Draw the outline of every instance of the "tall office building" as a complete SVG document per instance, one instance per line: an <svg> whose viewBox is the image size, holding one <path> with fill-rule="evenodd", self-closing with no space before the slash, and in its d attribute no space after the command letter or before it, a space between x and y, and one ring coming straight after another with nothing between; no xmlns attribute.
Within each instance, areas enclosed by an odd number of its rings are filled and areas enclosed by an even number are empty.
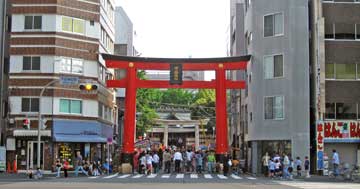
<svg viewBox="0 0 360 189"><path fill-rule="evenodd" d="M35 0L11 0L10 66L9 81L9 124L7 132L7 159L12 162L17 156L18 169L35 169L39 157L42 169L51 170L56 159L68 159L73 164L76 151L80 151L84 158L92 160L99 158L106 160L106 142L112 140L115 112L113 108L115 104L113 91L106 88L105 81L113 75L112 71L106 68L100 53L112 54L114 50L115 29L114 10L114 0L45 0L41 1ZM80 91L78 83L90 83L97 86L97 90L90 92ZM37 156L37 148L38 125L42 126L41 135L41 152L40 157ZM43 117L39 125L38 121L39 111ZM67 85L66 82L72 81L72 85ZM44 88L44 92L41 98L40 93Z"/></svg>
<svg viewBox="0 0 360 189"><path fill-rule="evenodd" d="M327 156L331 162L333 148L339 153L341 162L360 165L360 121L359 100L360 92L359 88L360 70L360 10L360 0L313 0L311 3L311 60L311 83L312 89L311 98L312 122L311 120L312 141L312 145L317 147L312 148L312 156L316 163L316 170L324 170L324 174L329 169L324 162Z"/></svg>
<svg viewBox="0 0 360 189"><path fill-rule="evenodd" d="M250 171L254 173L261 173L262 165L261 159L267 152L272 156L285 153L290 155L294 158L298 156L302 158L309 155L310 147L309 114L309 93L309 27L308 14L308 0L271 0L270 4L268 0L240 0L231 2L231 55L251 55L252 57L245 72L232 73L233 79L244 79L248 82L246 90L233 94L232 98L238 98L231 103L237 103L232 106L238 114L234 115L238 125L230 127L237 129L236 137L240 142L240 149L245 150L242 158L246 159Z"/></svg>
<svg viewBox="0 0 360 189"><path fill-rule="evenodd" d="M7 103L7 93L8 89L7 85L8 79L8 65L9 61L8 56L8 30L9 28L7 24L8 23L7 10L7 0L4 0L0 2L0 71L0 125L0 146L6 145L5 144L5 137L7 121L7 110L8 112Z"/></svg>

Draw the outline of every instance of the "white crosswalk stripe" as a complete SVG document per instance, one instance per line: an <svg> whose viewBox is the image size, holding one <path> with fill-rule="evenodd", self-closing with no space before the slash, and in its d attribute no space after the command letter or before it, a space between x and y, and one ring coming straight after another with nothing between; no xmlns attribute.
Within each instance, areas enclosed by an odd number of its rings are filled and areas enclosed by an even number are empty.
<svg viewBox="0 0 360 189"><path fill-rule="evenodd" d="M217 176L221 179L227 179L227 177L223 175L219 174Z"/></svg>
<svg viewBox="0 0 360 189"><path fill-rule="evenodd" d="M170 178L171 175L169 174L164 174L166 175L162 175L161 178Z"/></svg>
<svg viewBox="0 0 360 189"><path fill-rule="evenodd" d="M136 175L131 178L140 178L145 175L139 174Z"/></svg>
<svg viewBox="0 0 360 189"><path fill-rule="evenodd" d="M199 174L191 173L193 174L189 174L189 178L187 175L185 178L185 174L174 174L176 179L182 179L186 178L197 179L220 179L225 180L223 179L247 180L254 180L258 179L256 177L248 176L242 177L234 174L228 175L230 176L225 176L221 174ZM149 174L151 175L137 174L134 175L130 174L124 174L122 175L117 173L115 174L102 177L98 176L92 176L87 178L92 179L98 179L96 178L103 179L109 179L117 177L115 178L123 179L127 178L136 179L142 178L153 179L158 178L169 179L171 178L171 174Z"/></svg>
<svg viewBox="0 0 360 189"><path fill-rule="evenodd" d="M191 173L190 178L197 179L198 177L198 175L196 174L192 174Z"/></svg>
<svg viewBox="0 0 360 189"><path fill-rule="evenodd" d="M203 176L207 179L212 179L213 178L211 174L206 174Z"/></svg>
<svg viewBox="0 0 360 189"><path fill-rule="evenodd" d="M241 179L243 178L236 175L232 174L231 177L235 179Z"/></svg>
<svg viewBox="0 0 360 189"><path fill-rule="evenodd" d="M150 175L146 177L148 178L154 178L158 175L156 174L150 174Z"/></svg>
<svg viewBox="0 0 360 189"><path fill-rule="evenodd" d="M122 175L116 178L126 178L130 176L130 174L124 174L126 175Z"/></svg>
<svg viewBox="0 0 360 189"><path fill-rule="evenodd" d="M100 176L94 176L90 177L87 178L91 179L95 179L99 177Z"/></svg>
<svg viewBox="0 0 360 189"><path fill-rule="evenodd" d="M117 172L116 174L112 175L111 175L104 177L106 179L113 178L119 175L118 174Z"/></svg>
<svg viewBox="0 0 360 189"><path fill-rule="evenodd" d="M177 173L176 178L184 178L184 174L178 174Z"/></svg>

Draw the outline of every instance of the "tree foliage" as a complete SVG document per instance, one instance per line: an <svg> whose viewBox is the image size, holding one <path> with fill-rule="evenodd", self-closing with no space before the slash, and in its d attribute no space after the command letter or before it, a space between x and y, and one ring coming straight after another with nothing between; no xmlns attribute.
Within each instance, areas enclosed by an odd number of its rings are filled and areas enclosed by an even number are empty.
<svg viewBox="0 0 360 189"><path fill-rule="evenodd" d="M156 113L156 109L162 105L175 107L188 107L192 112L192 119L198 119L215 118L215 109L213 108L215 105L215 91L207 89L202 89L195 93L188 90L180 89L170 89L166 90L152 89L137 89L137 100L136 104L137 112L137 136L141 135L149 129L155 124L155 119L158 117ZM142 79L146 79L146 74L141 70L138 74L138 78ZM212 125L211 122L210 120L210 125Z"/></svg>
<svg viewBox="0 0 360 189"><path fill-rule="evenodd" d="M196 95L195 95L193 104L192 113L192 118L195 119L210 119L207 125L208 129L210 126L210 128L215 125L215 103L216 95L215 90L209 89L200 89Z"/></svg>

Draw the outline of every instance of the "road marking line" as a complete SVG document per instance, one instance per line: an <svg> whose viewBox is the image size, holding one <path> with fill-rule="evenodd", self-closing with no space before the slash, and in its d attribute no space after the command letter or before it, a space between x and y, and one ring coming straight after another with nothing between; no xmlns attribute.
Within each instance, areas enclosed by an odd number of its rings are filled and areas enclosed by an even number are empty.
<svg viewBox="0 0 360 189"><path fill-rule="evenodd" d="M139 174L136 175L131 178L140 178L145 175Z"/></svg>
<svg viewBox="0 0 360 189"><path fill-rule="evenodd" d="M190 178L197 179L198 177L198 175L196 174L192 174L191 173Z"/></svg>
<svg viewBox="0 0 360 189"><path fill-rule="evenodd" d="M162 175L162 178L170 178L171 175L169 174L164 174L166 175Z"/></svg>
<svg viewBox="0 0 360 189"><path fill-rule="evenodd" d="M232 174L231 177L235 179L241 179L243 178L236 175Z"/></svg>
<svg viewBox="0 0 360 189"><path fill-rule="evenodd" d="M212 178L211 174L206 174L203 176L207 179L212 179L213 177Z"/></svg>
<svg viewBox="0 0 360 189"><path fill-rule="evenodd" d="M104 177L102 178L106 179L113 178L119 175L118 174L117 172L116 174Z"/></svg>
<svg viewBox="0 0 360 189"><path fill-rule="evenodd" d="M100 176L94 176L90 177L87 178L91 179L95 179L99 177Z"/></svg>
<svg viewBox="0 0 360 189"><path fill-rule="evenodd" d="M256 180L256 178L254 177L246 177L247 179L252 180Z"/></svg>
<svg viewBox="0 0 360 189"><path fill-rule="evenodd" d="M150 175L146 177L148 178L154 178L158 175L156 174L150 174Z"/></svg>
<svg viewBox="0 0 360 189"><path fill-rule="evenodd" d="M118 177L116 178L126 178L130 176L130 174L126 174Z"/></svg>
<svg viewBox="0 0 360 189"><path fill-rule="evenodd" d="M219 174L217 176L221 179L227 179L227 177L223 175Z"/></svg>
<svg viewBox="0 0 360 189"><path fill-rule="evenodd" d="M176 178L184 178L184 174L178 174L177 173Z"/></svg>

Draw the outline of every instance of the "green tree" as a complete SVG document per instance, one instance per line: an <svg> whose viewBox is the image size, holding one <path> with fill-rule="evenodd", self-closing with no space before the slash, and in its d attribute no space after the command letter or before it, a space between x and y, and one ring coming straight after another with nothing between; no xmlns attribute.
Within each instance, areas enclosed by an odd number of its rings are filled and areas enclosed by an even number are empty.
<svg viewBox="0 0 360 189"><path fill-rule="evenodd" d="M193 101L192 108L192 119L210 119L207 125L208 129L215 125L215 103L216 95L215 90L209 89L200 89L196 94Z"/></svg>
<svg viewBox="0 0 360 189"><path fill-rule="evenodd" d="M187 90L179 89L167 89L169 90L162 91L162 97L160 102L163 103L172 104L187 105L191 105L193 101L194 97L194 94Z"/></svg>
<svg viewBox="0 0 360 189"><path fill-rule="evenodd" d="M155 102L159 102L161 99L161 95L162 95L159 89L139 89L137 90L136 105L137 117L136 128L137 136L142 136L144 132L145 132L154 124L154 120L158 117L155 111L152 107L152 103ZM142 79L146 79L146 75L144 71L139 71L137 74L138 78Z"/></svg>

